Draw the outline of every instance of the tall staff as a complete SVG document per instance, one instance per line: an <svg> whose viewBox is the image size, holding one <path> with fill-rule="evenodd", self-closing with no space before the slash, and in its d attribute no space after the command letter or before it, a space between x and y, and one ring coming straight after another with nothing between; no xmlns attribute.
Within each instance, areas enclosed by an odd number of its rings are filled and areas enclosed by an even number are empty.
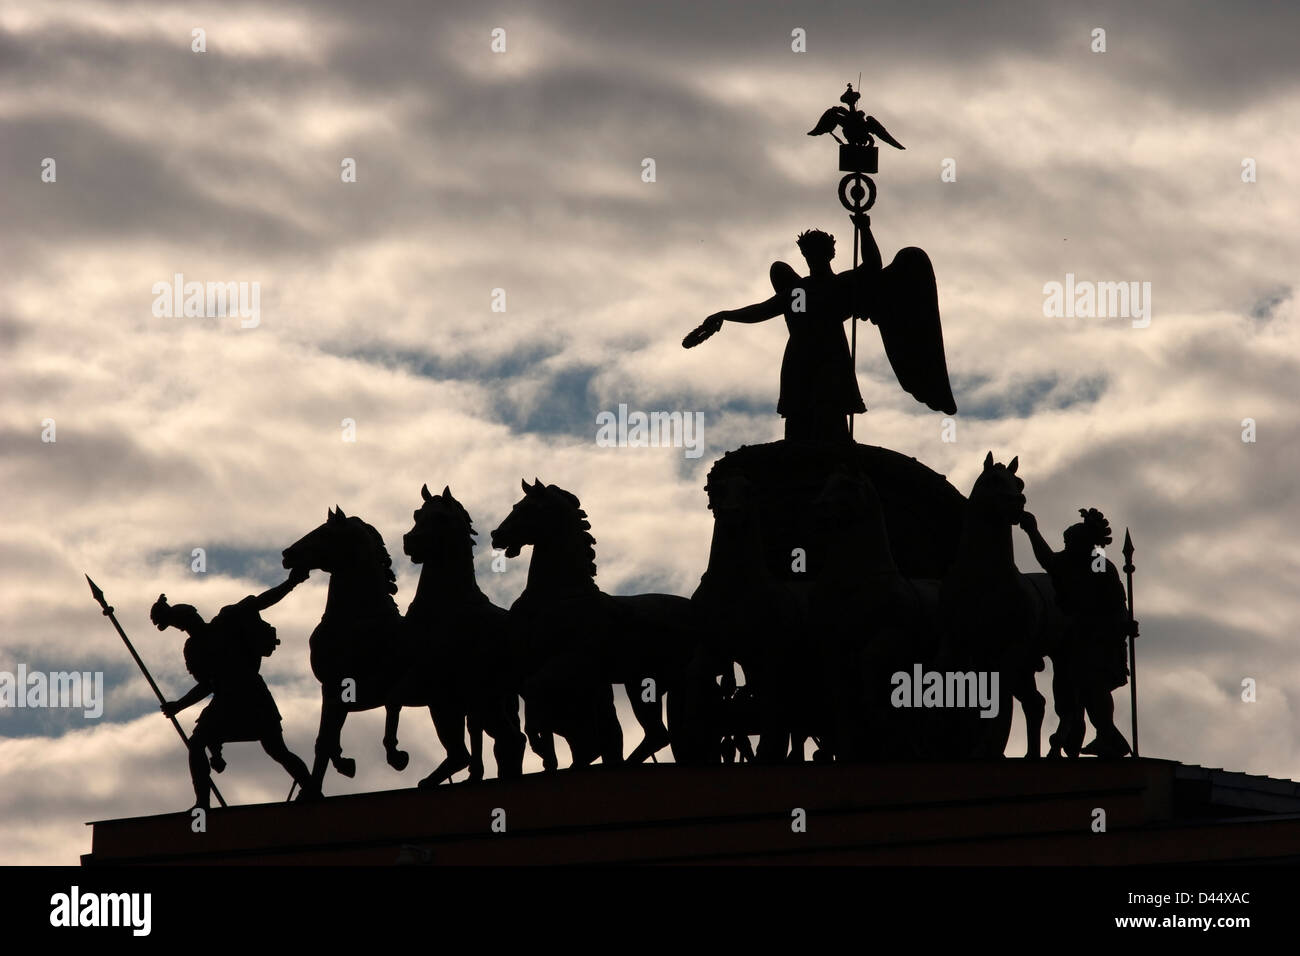
<svg viewBox="0 0 1300 956"><path fill-rule="evenodd" d="M875 183L865 172L877 172L877 147L842 144L840 149L841 161L840 170L851 169L853 164L864 164L866 168L854 169L841 179L839 190L840 201L851 213L851 222L853 226L853 254L852 267L854 276L860 263L860 237L863 219L867 210L873 206L876 196ZM853 370L856 377L856 355L857 321L860 317L857 300L857 282L853 281L851 288L851 355ZM848 425L850 440L854 433L854 413L850 412Z"/></svg>
<svg viewBox="0 0 1300 956"><path fill-rule="evenodd" d="M866 212L874 205L877 193L875 182L866 174L878 172L878 148L875 144L875 136L898 149L904 148L877 120L856 107L861 94L849 84L839 101L845 105L827 109L818 123L808 135L816 136L828 133L839 142L840 170L846 173L839 183L838 193L841 204L850 211L854 232L853 268L858 269L860 254L860 235ZM855 282L853 286L851 349L854 371L856 376L856 333L858 314ZM848 423L850 438L853 434L854 417L851 412ZM833 132L838 127L845 133L845 141Z"/></svg>
<svg viewBox="0 0 1300 956"><path fill-rule="evenodd" d="M149 671L115 616L113 607L107 604L103 591L86 575L92 595L99 604L103 614L109 618L161 704L165 704L166 700ZM180 725L175 716L170 716L170 721L185 744L188 751L189 745L189 738ZM214 782L211 786L211 791L222 807L227 807L226 802Z"/></svg>
<svg viewBox="0 0 1300 956"><path fill-rule="evenodd" d="M1133 561L1134 547L1127 527L1123 551L1125 561L1124 570L1127 580L1127 592L1129 636L1129 663L1130 675L1132 751L1135 758L1139 756L1138 741L1138 732L1135 641L1138 636L1138 624L1134 616L1133 593L1133 574L1135 567Z"/></svg>

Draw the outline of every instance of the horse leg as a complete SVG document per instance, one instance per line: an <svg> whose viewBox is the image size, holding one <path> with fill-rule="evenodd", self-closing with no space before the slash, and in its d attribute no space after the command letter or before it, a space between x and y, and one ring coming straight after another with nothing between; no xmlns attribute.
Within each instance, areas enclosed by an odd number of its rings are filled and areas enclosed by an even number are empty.
<svg viewBox="0 0 1300 956"><path fill-rule="evenodd" d="M538 676L525 680L522 692L525 710L525 732L530 748L542 759L544 771L555 771L558 767L558 760L555 749L554 738L554 718L544 685Z"/></svg>
<svg viewBox="0 0 1300 956"><path fill-rule="evenodd" d="M618 720L612 693L612 685L605 685L605 693L602 697L600 710L601 716L599 740L602 763L606 766L614 766L624 763L622 727ZM667 731L663 728L663 734L666 739Z"/></svg>
<svg viewBox="0 0 1300 956"><path fill-rule="evenodd" d="M565 738L571 753L571 768L576 769L589 767L599 756L598 746L592 741L582 736L577 736L570 738Z"/></svg>
<svg viewBox="0 0 1300 956"><path fill-rule="evenodd" d="M1058 719L1057 729L1049 736L1047 758L1059 758L1064 741L1063 731L1065 727L1065 706L1064 702L1065 686L1057 662L1053 660L1053 677L1052 681L1053 707Z"/></svg>
<svg viewBox="0 0 1300 956"><path fill-rule="evenodd" d="M398 740L397 732L402 708L400 703L391 703L386 706L385 735L383 739L388 764L399 772L404 770L409 765L409 754L397 748Z"/></svg>
<svg viewBox="0 0 1300 956"><path fill-rule="evenodd" d="M337 742L334 754L330 757L330 762L337 772L346 777L353 778L356 772L356 763L354 759L344 756L341 749L341 735L348 711L347 707L340 703L338 714L338 730L333 739ZM340 700L344 699L340 693Z"/></svg>
<svg viewBox="0 0 1300 956"><path fill-rule="evenodd" d="M1004 757L1010 733L1015 700L1010 688L1004 685L1000 687L997 697L998 710L994 716L986 716L981 712L968 709L964 711L967 722L973 729L975 740L973 755L980 759L993 759Z"/></svg>
<svg viewBox="0 0 1300 956"><path fill-rule="evenodd" d="M420 781L418 785L421 789L430 789L449 779L457 772L469 766L471 757L465 747L464 715L443 710L430 706L430 713L433 718L437 734L447 755L441 764L429 775Z"/></svg>
<svg viewBox="0 0 1300 956"><path fill-rule="evenodd" d="M593 702L589 699L579 698L575 692L567 709L557 716L554 725L556 733L563 737L570 751L571 759L570 769L588 768L600 755L598 740L598 719Z"/></svg>
<svg viewBox="0 0 1300 956"><path fill-rule="evenodd" d="M989 740L990 744L988 756L995 758L1004 757L1010 735L1012 720L1014 712L1015 700L1010 688L1004 686L1000 691L999 710L995 718L977 718L991 724Z"/></svg>
<svg viewBox="0 0 1300 956"><path fill-rule="evenodd" d="M1014 689L1014 696L1019 702L1025 718L1027 744L1026 759L1039 759L1041 755L1041 730L1046 707L1046 699L1037 689L1033 673L1022 674L1019 686Z"/></svg>
<svg viewBox="0 0 1300 956"><path fill-rule="evenodd" d="M628 757L626 762L633 764L641 763L670 743L669 733L662 720L662 706L656 694L653 700L646 701L640 690L640 681L628 681L624 686L634 715L643 732L643 739Z"/></svg>
<svg viewBox="0 0 1300 956"><path fill-rule="evenodd" d="M355 759L343 756L340 749L339 754L332 758L331 762L337 772L346 777L351 778L355 777L356 769L356 764ZM340 737L342 727L340 725Z"/></svg>
<svg viewBox="0 0 1300 956"><path fill-rule="evenodd" d="M525 736L519 729L518 698L510 693L490 703L491 720L485 723L485 728L494 741L493 752L497 765L497 774L499 779L513 778L522 775L522 763L525 747Z"/></svg>
<svg viewBox="0 0 1300 956"><path fill-rule="evenodd" d="M470 741L469 781L482 781L484 774L484 768L482 760L484 724L476 712L472 711L466 715L466 723Z"/></svg>
<svg viewBox="0 0 1300 956"><path fill-rule="evenodd" d="M346 718L347 712L338 695L322 687L322 707L318 734L315 744L314 759L311 777L314 789L320 792L323 782L326 766L331 763L338 769L341 756L341 734Z"/></svg>
<svg viewBox="0 0 1300 956"><path fill-rule="evenodd" d="M534 753L542 759L544 771L555 771L558 767L558 759L556 754L553 727L545 705L539 702L538 695L534 693L524 697L525 711L525 732L528 743Z"/></svg>
<svg viewBox="0 0 1300 956"><path fill-rule="evenodd" d="M554 735L550 730L534 733L528 738L530 748L542 759L544 771L555 771L558 767L558 758L556 754L554 739Z"/></svg>
<svg viewBox="0 0 1300 956"><path fill-rule="evenodd" d="M573 758L572 767L587 767L599 757L607 767L623 763L622 746L622 732L613 702L612 685L602 684L579 692L583 696L582 715L566 735Z"/></svg>

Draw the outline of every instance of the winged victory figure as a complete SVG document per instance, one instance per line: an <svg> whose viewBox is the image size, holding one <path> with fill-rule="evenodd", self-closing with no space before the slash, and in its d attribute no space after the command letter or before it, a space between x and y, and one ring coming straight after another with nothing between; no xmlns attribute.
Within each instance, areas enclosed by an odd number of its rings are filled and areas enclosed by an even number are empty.
<svg viewBox="0 0 1300 956"><path fill-rule="evenodd" d="M923 404L951 415L957 412L946 366L934 273L927 253L913 246L900 250L890 265L884 267L866 215L857 218L863 247L863 263L855 269L836 274L830 266L835 253L835 238L817 229L802 233L797 241L810 271L802 277L786 262L772 263L769 276L775 293L766 300L735 310L714 313L683 339L683 347L693 348L720 330L724 322L757 323L783 314L790 333L782 364L778 411L786 420L786 439L849 441L847 416L865 411L842 322L853 316L869 320L879 328L884 349L901 387Z"/></svg>

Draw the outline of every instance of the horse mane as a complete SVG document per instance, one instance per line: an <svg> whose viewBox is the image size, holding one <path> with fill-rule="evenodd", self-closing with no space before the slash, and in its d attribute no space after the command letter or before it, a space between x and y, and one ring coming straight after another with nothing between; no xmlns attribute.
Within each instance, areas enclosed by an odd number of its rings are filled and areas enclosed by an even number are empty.
<svg viewBox="0 0 1300 956"><path fill-rule="evenodd" d="M385 589L390 596L396 594L398 590L395 573L392 568L392 560L380 533L373 526L356 516L350 516L347 520L357 522L356 526L364 530L370 547L375 569L384 585ZM397 609L396 602L392 601L394 609Z"/></svg>
<svg viewBox="0 0 1300 956"><path fill-rule="evenodd" d="M578 498L570 492L552 484L549 488L556 493L564 504L569 507L574 524L574 531L580 543L586 546L586 556L589 563L589 575L594 578L597 572L595 560L595 539L590 533L590 524Z"/></svg>
<svg viewBox="0 0 1300 956"><path fill-rule="evenodd" d="M464 525L470 538L475 538L478 534L472 526L472 519L468 511L460 501L447 495L436 496L444 507L448 508Z"/></svg>

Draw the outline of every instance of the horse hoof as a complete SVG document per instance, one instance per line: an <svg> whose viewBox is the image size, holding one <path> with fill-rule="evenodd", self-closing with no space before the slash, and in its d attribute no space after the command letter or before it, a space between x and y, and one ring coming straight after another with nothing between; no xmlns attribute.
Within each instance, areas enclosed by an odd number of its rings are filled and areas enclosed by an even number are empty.
<svg viewBox="0 0 1300 956"><path fill-rule="evenodd" d="M323 794L320 790L316 789L309 790L305 789L300 789L294 801L296 803L310 803L324 800Z"/></svg>
<svg viewBox="0 0 1300 956"><path fill-rule="evenodd" d="M469 782L480 782L484 777L484 769L481 765L470 769Z"/></svg>
<svg viewBox="0 0 1300 956"><path fill-rule="evenodd" d="M424 790L429 790L436 789L441 782L432 774L418 781L418 788Z"/></svg>
<svg viewBox="0 0 1300 956"><path fill-rule="evenodd" d="M399 750L393 750L388 752L387 757L388 764L394 769L400 772L405 770L409 763L409 753Z"/></svg>
<svg viewBox="0 0 1300 956"><path fill-rule="evenodd" d="M349 778L354 778L356 771L356 761L352 758L340 757L335 760L334 765L336 770L342 775Z"/></svg>

